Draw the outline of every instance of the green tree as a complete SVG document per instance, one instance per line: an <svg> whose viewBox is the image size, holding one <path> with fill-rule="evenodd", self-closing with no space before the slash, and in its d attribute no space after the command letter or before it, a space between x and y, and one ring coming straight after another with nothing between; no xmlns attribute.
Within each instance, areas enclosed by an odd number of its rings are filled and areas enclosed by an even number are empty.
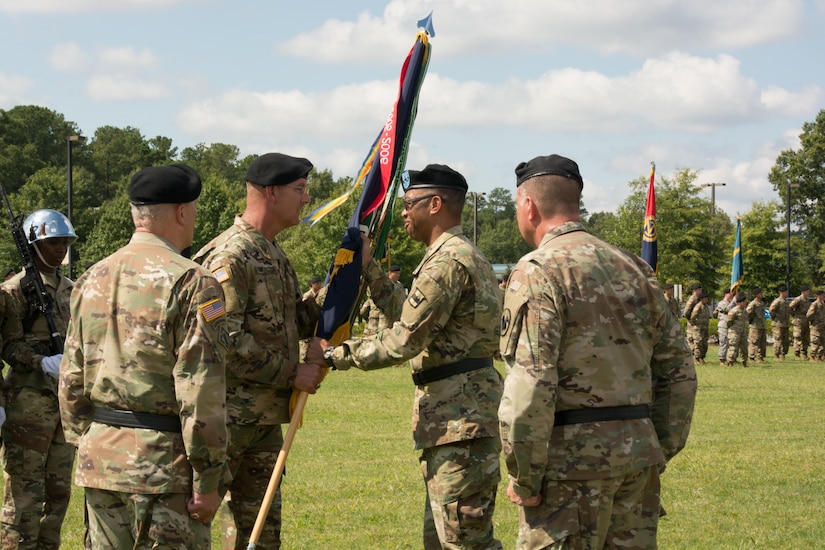
<svg viewBox="0 0 825 550"><path fill-rule="evenodd" d="M109 197L113 193L115 185L126 177L131 175L137 170L152 164L152 152L148 143L143 137L138 129L133 127L119 128L111 126L102 126L95 131L94 139L89 145L91 166L100 184L103 197Z"/></svg>
<svg viewBox="0 0 825 550"><path fill-rule="evenodd" d="M790 200L792 227L796 227L795 233L798 237L792 258L791 287L797 287L802 283L809 283L818 287L825 283L825 198L825 110L820 110L814 122L804 123L800 137L800 148L784 150L779 155L768 177L778 194L786 212L788 205L788 191L790 186Z"/></svg>
<svg viewBox="0 0 825 550"><path fill-rule="evenodd" d="M773 297L777 295L776 288L785 280L785 241L783 233L780 228L781 211L778 203L774 201L753 203L750 210L741 217L742 223L741 233L743 266L745 278L742 285L744 290L750 291L757 287L762 289L766 297Z"/></svg>
<svg viewBox="0 0 825 550"><path fill-rule="evenodd" d="M238 157L240 152L237 146L220 143L214 143L210 145L200 143L195 146L184 148L181 154L181 161L191 166L203 177L213 176L238 185L243 188L242 182L245 178L245 173L248 163L244 164L239 161Z"/></svg>

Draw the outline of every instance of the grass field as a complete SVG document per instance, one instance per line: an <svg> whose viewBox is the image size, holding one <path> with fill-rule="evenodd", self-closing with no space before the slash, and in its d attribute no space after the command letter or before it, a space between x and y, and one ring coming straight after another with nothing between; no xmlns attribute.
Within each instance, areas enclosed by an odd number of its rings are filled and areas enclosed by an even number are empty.
<svg viewBox="0 0 825 550"><path fill-rule="evenodd" d="M663 503L669 514L660 522L659 547L665 549L801 549L825 547L825 459L823 428L825 408L825 363L768 360L745 369L720 366L715 359L716 348L710 348L708 364L699 366L699 393L691 435L685 450L671 462L663 478ZM303 429L299 430L289 459L283 485L284 499L283 544L286 549L342 548L387 550L420 548L420 529L423 506L423 485L409 431L413 390L408 368L394 368L368 373L356 371L330 373L319 394L309 398ZM517 527L517 508L507 501L502 481L495 518L497 534L507 549L514 549ZM64 530L65 549L82 548L82 493L76 489ZM220 529L214 525L214 541L220 540Z"/></svg>

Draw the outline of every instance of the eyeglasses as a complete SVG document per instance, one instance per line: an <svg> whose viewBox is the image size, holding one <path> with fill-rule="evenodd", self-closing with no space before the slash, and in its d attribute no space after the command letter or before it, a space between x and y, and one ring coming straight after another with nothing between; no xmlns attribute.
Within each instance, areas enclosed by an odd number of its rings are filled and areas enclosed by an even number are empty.
<svg viewBox="0 0 825 550"><path fill-rule="evenodd" d="M403 205L405 210L410 211L413 206L419 202L428 199L439 196L435 194L431 194L429 195L425 195L420 197L409 199L403 199Z"/></svg>
<svg viewBox="0 0 825 550"><path fill-rule="evenodd" d="M309 194L308 189L309 185L307 183L306 185L300 186L284 185L284 187L288 187L297 191L303 196L308 196Z"/></svg>

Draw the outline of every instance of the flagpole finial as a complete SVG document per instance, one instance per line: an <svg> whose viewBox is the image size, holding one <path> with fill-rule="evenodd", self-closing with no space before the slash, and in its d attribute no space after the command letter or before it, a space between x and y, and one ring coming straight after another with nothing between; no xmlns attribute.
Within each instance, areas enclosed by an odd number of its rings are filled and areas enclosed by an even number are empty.
<svg viewBox="0 0 825 550"><path fill-rule="evenodd" d="M434 26L433 28L432 19L433 11L431 11L425 18L418 21L417 26L418 28L422 28L430 35L428 36L434 37L435 35Z"/></svg>

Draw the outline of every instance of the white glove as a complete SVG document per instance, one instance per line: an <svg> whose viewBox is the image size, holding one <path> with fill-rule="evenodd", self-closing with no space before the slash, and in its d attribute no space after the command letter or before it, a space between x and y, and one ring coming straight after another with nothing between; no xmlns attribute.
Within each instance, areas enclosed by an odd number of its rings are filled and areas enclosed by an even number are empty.
<svg viewBox="0 0 825 550"><path fill-rule="evenodd" d="M0 426L1 428L6 419L6 415L5 410L1 405L0 408Z"/></svg>
<svg viewBox="0 0 825 550"><path fill-rule="evenodd" d="M62 357L62 353L57 355L43 357L41 364L43 372L56 379L59 377L59 370L60 364Z"/></svg>

